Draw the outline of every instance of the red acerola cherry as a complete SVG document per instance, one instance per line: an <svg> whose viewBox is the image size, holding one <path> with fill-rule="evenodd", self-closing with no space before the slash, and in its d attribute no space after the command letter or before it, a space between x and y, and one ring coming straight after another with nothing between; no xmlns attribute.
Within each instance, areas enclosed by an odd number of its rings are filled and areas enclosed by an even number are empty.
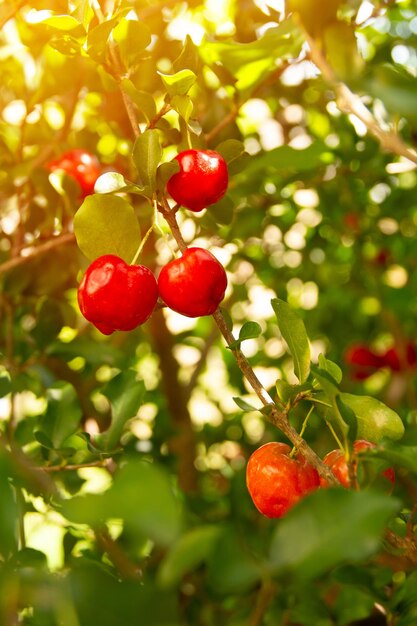
<svg viewBox="0 0 417 626"><path fill-rule="evenodd" d="M408 369L416 365L417 361L417 353L413 344L409 342L403 347L392 347L386 351L382 358L383 364L394 371L403 371L404 369Z"/></svg>
<svg viewBox="0 0 417 626"><path fill-rule="evenodd" d="M190 149L180 153L175 157L179 164L181 170L169 178L167 185L167 190L176 202L194 212L198 212L210 205L219 201L227 191L228 183L228 170L226 162L220 154L212 150L202 150Z"/></svg>
<svg viewBox="0 0 417 626"><path fill-rule="evenodd" d="M323 462L330 467L333 473L338 480L344 487L349 488L351 484L348 465L344 454L342 450L338 449L330 452L324 457ZM359 458L361 452L376 447L376 444L373 443L366 440L356 440L353 445L353 452L351 461L353 466L353 473L356 477L358 468ZM389 467L381 473L386 478L394 485L395 480L395 473L393 468ZM322 487L327 487L329 483L324 479L320 477L320 483Z"/></svg>
<svg viewBox="0 0 417 626"><path fill-rule="evenodd" d="M124 260L117 256L109 254L98 258L91 263L84 275L78 289L78 301L81 312L85 318L96 326L103 334L108 335L117 330L129 331L144 323L151 315L155 307L158 296L158 289L155 277L147 267L140 265L128 265Z"/></svg>
<svg viewBox="0 0 417 626"><path fill-rule="evenodd" d="M63 170L75 179L81 188L81 194L82 198L93 193L95 183L101 172L100 164L96 156L82 149L72 149L64 153L58 158L49 162L47 166L48 171Z"/></svg>
<svg viewBox="0 0 417 626"><path fill-rule="evenodd" d="M384 362L382 357L374 352L367 346L364 344L357 344L349 347L346 351L344 357L345 361L348 365L352 366L352 370L351 374L354 379L361 380L368 378L370 376L376 371L384 366Z"/></svg>
<svg viewBox="0 0 417 626"><path fill-rule="evenodd" d="M168 307L181 314L192 318L213 314L224 296L227 285L227 278L225 270L219 261L207 250L196 247L186 249L181 257L172 261L162 268L158 280L160 296Z"/></svg>
<svg viewBox="0 0 417 626"><path fill-rule="evenodd" d="M246 477L247 488L256 507L264 516L271 518L280 518L303 497L308 493L318 488L320 484L319 474L314 467L307 463L303 457L299 455L294 458L290 457L291 448L287 444L276 442L271 442L260 447L252 454L247 464Z"/></svg>

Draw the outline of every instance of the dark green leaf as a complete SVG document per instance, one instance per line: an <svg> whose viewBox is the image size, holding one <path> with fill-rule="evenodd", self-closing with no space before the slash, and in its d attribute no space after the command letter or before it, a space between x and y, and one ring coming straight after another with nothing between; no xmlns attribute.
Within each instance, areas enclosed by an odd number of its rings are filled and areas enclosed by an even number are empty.
<svg viewBox="0 0 417 626"><path fill-rule="evenodd" d="M235 402L240 409L246 412L255 411L260 410L245 401L241 398L237 397L233 397L234 402Z"/></svg>
<svg viewBox="0 0 417 626"><path fill-rule="evenodd" d="M320 369L327 371L331 375L337 385L342 381L342 370L337 364L326 358L323 354L319 354L318 362Z"/></svg>
<svg viewBox="0 0 417 626"><path fill-rule="evenodd" d="M42 433L46 435L56 449L61 448L66 440L78 430L82 414L77 394L73 386L66 382L59 381L49 388L46 395L48 403L47 410L40 423Z"/></svg>
<svg viewBox="0 0 417 626"><path fill-rule="evenodd" d="M375 554L380 546L381 535L389 519L400 507L400 502L392 497L371 491L357 492L336 488L317 491L305 498L281 520L274 535L271 548L271 564L274 572L281 574L289 572L298 579L314 579L339 564L350 562L363 561Z"/></svg>
<svg viewBox="0 0 417 626"><path fill-rule="evenodd" d="M287 344L294 362L294 372L301 384L307 380L310 370L310 346L304 323L292 308L284 301L277 298L271 301L277 320L279 329L283 337Z"/></svg>
<svg viewBox="0 0 417 626"><path fill-rule="evenodd" d="M158 573L158 580L161 587L168 588L176 586L181 580L183 576L194 569L207 559L211 553L221 531L219 526L204 526L204 525L188 531L173 545L161 564Z"/></svg>
<svg viewBox="0 0 417 626"><path fill-rule="evenodd" d="M112 449L118 444L125 425L128 420L136 416L137 412L143 401L143 397L145 392L145 387L143 381L137 379L137 374L132 370L125 370L114 377L100 392L110 401L112 409L112 421L109 429L95 438L94 442L100 447L107 449Z"/></svg>
<svg viewBox="0 0 417 626"><path fill-rule="evenodd" d="M71 521L78 523L86 523L94 527L111 518L122 519L128 528L135 532L139 532L159 544L168 545L175 540L180 530L181 522L181 510L172 489L170 481L166 474L158 465L132 459L119 470L114 479L112 486L103 494L91 494L84 496L78 496L62 503L62 513Z"/></svg>
<svg viewBox="0 0 417 626"><path fill-rule="evenodd" d="M74 230L78 245L87 258L91 260L105 254L114 254L119 256L128 263L132 260L138 248L141 237L139 224L132 207L124 198L112 195L103 195L95 194L87 197L77 212L74 219Z"/></svg>

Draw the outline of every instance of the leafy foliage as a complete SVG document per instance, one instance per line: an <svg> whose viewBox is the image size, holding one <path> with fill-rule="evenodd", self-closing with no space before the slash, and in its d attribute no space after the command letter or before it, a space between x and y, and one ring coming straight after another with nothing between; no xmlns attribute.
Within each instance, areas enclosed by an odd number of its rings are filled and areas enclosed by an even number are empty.
<svg viewBox="0 0 417 626"><path fill-rule="evenodd" d="M0 7L0 197L0 623L31 626L180 625L350 624L375 617L400 626L416 623L416 561L417 387L415 238L417 234L415 151L416 133L415 80L417 51L415 3L299 0L286 3L195 0L184 2L5 2ZM133 331L105 337L79 315L76 290L87 262L109 252L147 265L156 275L177 251L176 219L186 244L210 249L227 268L229 285L221 313L226 346L211 317L187 319L159 307L146 324ZM288 441L277 425L276 415L296 430L319 457L340 446L349 458L355 438L365 438L378 444L363 455L371 477L392 466L397 479L393 487L377 479L360 491L331 487L307 496L280 521L263 518L253 507L245 486L245 463L255 448L270 440ZM179 170L174 155L187 148L216 149L228 163L230 183L225 198L198 215L174 207L165 190L168 179ZM99 157L102 173L92 194L81 200L79 184L67 173L49 173L47 163L72 148L82 148ZM349 362L350 347L371 347L379 366Z"/></svg>

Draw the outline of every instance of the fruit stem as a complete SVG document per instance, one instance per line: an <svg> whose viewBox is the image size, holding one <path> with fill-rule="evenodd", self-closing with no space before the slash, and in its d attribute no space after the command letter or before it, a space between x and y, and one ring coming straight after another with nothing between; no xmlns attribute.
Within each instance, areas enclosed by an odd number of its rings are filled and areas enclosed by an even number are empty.
<svg viewBox="0 0 417 626"><path fill-rule="evenodd" d="M314 406L311 406L310 410L309 410L307 415L304 420L299 434L301 438L302 437L303 437L305 431L310 417L314 409ZM297 450L296 446L293 446L293 447L289 455L292 458L295 454Z"/></svg>
<svg viewBox="0 0 417 626"><path fill-rule="evenodd" d="M149 237L154 229L155 225L155 223L153 223L150 227L146 233L139 246L130 264L134 265L140 256L141 253Z"/></svg>
<svg viewBox="0 0 417 626"><path fill-rule="evenodd" d="M332 425L329 421L326 420L326 423L334 438L337 443L338 446L345 456L347 461L349 461L349 452L348 447L344 446L340 440L337 434Z"/></svg>
<svg viewBox="0 0 417 626"><path fill-rule="evenodd" d="M165 196L162 196L161 201L162 206L161 211L169 227L174 238L177 243L179 248L182 253L187 250L187 246L184 240L177 221L176 216L176 210L170 208L166 199Z"/></svg>

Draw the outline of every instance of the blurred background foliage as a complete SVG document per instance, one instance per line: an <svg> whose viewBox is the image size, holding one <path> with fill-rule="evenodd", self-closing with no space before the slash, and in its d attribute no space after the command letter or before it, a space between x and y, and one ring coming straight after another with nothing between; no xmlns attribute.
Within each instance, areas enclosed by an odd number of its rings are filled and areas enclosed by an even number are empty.
<svg viewBox="0 0 417 626"><path fill-rule="evenodd" d="M336 106L340 80L366 104L377 127L412 150L417 140L417 12L414 0L288 0L102 1L5 1L0 7L0 348L2 359L0 370L0 624L44 626L136 625L175 626L183 624L243 626L379 624L414 625L417 621L416 572L403 550L394 550L379 539L389 519L391 532L408 541L414 529L417 429L416 345L417 281L415 246L417 232L416 163L375 138L361 118ZM97 156L104 172L116 171L135 184L139 178L131 155L134 139L123 93L128 95L141 129L157 128L163 140L164 163L189 144L222 150L229 155L230 184L226 199L198 216L182 210L178 218L186 242L210 248L227 269L229 285L224 303L237 332L246 320L259 323L263 334L244 343L244 351L263 384L273 395L277 378L296 383L292 363L269 302L276 296L288 301L305 321L315 361L321 352L343 369L342 391L377 396L400 414L407 429L397 456L397 480L392 497L334 490L313 494L278 523L258 515L245 489L245 466L250 453L262 443L284 437L257 411L242 412L232 397L258 404L209 316L194 320L159 309L146 324L133 332L104 337L79 315L75 290L88 262L76 246L71 221L81 202L79 186L70 176L52 176L45 165L68 149L83 148ZM382 354L396 347L398 361L359 377L345 355L358 344ZM150 237L141 260L156 272L172 257L168 230L160 217L165 236ZM313 414L304 437L320 456L337 446L319 415ZM133 193L129 198L145 234L153 211L146 199ZM292 418L298 429L304 416L297 411ZM323 65L313 64L307 42Z"/></svg>

